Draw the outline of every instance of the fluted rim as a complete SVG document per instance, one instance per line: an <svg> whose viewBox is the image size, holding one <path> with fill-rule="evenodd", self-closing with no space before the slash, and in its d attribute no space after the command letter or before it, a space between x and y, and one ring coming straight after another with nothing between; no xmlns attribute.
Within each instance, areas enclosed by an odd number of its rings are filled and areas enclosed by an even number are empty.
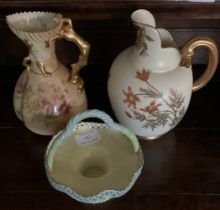
<svg viewBox="0 0 220 210"><path fill-rule="evenodd" d="M130 180L126 183L122 189L111 188L113 186L109 186L105 189L97 193L87 196L80 194L75 191L71 187L64 183L60 183L55 179L51 173L52 169L53 160L54 156L53 156L58 148L62 143L62 142L66 140L65 131L60 131L58 134L54 135L52 139L49 143L46 150L44 158L44 164L47 177L52 187L57 190L67 194L68 195L72 198L80 202L84 203L95 204L104 202L113 198L121 197L122 196L128 192L133 186L140 175L141 174L144 163L144 159L143 154L141 147L138 147L138 150L136 152L138 155L139 165L132 175L131 174ZM82 122L81 122L76 125L75 129L70 128L72 132L71 133L74 137L74 132L79 129L86 128L93 128L111 129L107 123ZM85 112L84 113L89 113L87 112L89 111ZM82 113L77 116L79 116L83 113Z"/></svg>
<svg viewBox="0 0 220 210"><path fill-rule="evenodd" d="M6 21L11 30L21 39L44 41L48 40L49 37L53 38L57 35L57 31L61 30L62 24L62 15L59 13L50 12L42 11L31 11L27 12L23 12L11 14L7 16L6 17ZM37 26L37 22L38 24L40 23L36 21L36 26L34 26L30 29L30 28L25 29L25 26L28 26L28 21L33 20L38 18L42 18L38 20L46 19L45 20L45 22L41 22L41 23L42 24ZM45 27L42 26L43 23ZM47 22L47 18L48 20L48 25Z"/></svg>

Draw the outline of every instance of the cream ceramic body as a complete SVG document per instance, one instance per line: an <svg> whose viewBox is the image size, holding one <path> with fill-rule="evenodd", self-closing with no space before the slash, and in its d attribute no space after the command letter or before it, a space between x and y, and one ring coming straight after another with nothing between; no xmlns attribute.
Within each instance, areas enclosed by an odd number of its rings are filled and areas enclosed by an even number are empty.
<svg viewBox="0 0 220 210"><path fill-rule="evenodd" d="M27 128L36 133L46 135L53 135L63 128L71 116L86 109L87 108L87 104L85 92L83 89L83 83L78 75L78 71L86 64L88 55L89 45L83 40L73 31L70 19L63 19L61 15L53 13L41 12L26 12L7 16L7 22L12 31L26 44L29 49L29 55L25 58L23 63L26 68L19 78L16 85L14 93L14 110L17 115L25 124ZM58 62L55 52L55 40L59 38L64 38L77 44L81 49L82 53L78 63L72 65L72 72L63 65ZM65 21L66 26L63 25Z"/></svg>
<svg viewBox="0 0 220 210"><path fill-rule="evenodd" d="M132 21L138 28L136 44L128 48L118 55L111 66L108 83L108 93L113 110L120 123L127 127L140 137L148 139L154 139L159 137L164 134L177 125L184 115L188 107L190 100L193 87L193 80L191 66L187 63L190 56L187 54L183 60L183 56L176 47L169 32L164 29L156 29L153 15L145 10L137 10L132 15ZM213 71L207 80L201 84L199 80L199 88L205 85L207 81L213 75ZM217 65L217 48L213 68L214 72Z"/></svg>

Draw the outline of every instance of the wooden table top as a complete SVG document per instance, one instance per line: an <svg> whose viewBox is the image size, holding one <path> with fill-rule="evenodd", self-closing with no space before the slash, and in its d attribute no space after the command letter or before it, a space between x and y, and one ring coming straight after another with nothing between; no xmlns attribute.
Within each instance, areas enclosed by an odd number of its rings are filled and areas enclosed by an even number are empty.
<svg viewBox="0 0 220 210"><path fill-rule="evenodd" d="M124 209L131 210L220 210L220 126L219 95L220 76L218 72L212 81L200 91L193 93L191 102L184 118L178 126L160 139L155 141L142 141L141 143L145 159L144 167L141 175L133 187L127 194L122 197L114 199L102 204L94 205L82 204L72 199L68 196L53 189L47 180L44 168L43 158L46 147L51 137L39 136L27 130L14 114L12 103L12 96L16 78L20 72L11 78L14 69L10 69L6 75L0 78L0 147L0 210L14 209L18 210L23 209L39 209L44 210L57 209L68 210L66 209L89 210L98 209L113 210ZM107 112L113 116L109 103L106 91L106 81L107 75L101 71L109 71L106 67L96 69L93 67L87 71L84 75L89 104L89 108L96 108ZM103 75L103 80L99 78L91 79L90 75L97 73Z"/></svg>

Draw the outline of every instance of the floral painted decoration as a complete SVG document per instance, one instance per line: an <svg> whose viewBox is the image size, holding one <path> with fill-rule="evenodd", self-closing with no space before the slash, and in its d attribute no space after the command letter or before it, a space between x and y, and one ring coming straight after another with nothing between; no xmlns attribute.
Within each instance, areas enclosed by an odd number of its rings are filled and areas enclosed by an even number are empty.
<svg viewBox="0 0 220 210"><path fill-rule="evenodd" d="M136 46L139 51L140 49L140 51L139 55L144 57L147 56L148 56L147 49L148 51L148 47L146 41L146 40L149 41L154 41L154 39L153 39L145 33L145 29L141 27L140 27L137 32Z"/></svg>
<svg viewBox="0 0 220 210"><path fill-rule="evenodd" d="M126 93L126 91L123 91L123 93L126 97L126 99L124 99L124 103L127 103L128 105L128 107L132 107L132 105L135 110L136 108L136 103L140 101L139 97L135 95L132 91L131 87L129 86Z"/></svg>
<svg viewBox="0 0 220 210"><path fill-rule="evenodd" d="M23 97L23 101L22 103L26 105L26 110L30 118L30 122L43 122L47 128L51 125L58 123L66 118L70 116L73 111L72 102L67 100L68 93L66 89L60 87L53 84L43 83L39 84L39 88L37 90L33 90L31 86L28 83L28 77L25 75L18 80L15 91L15 97L21 97L25 91L25 96ZM21 110L15 110L18 115L21 116L22 112Z"/></svg>
<svg viewBox="0 0 220 210"><path fill-rule="evenodd" d="M153 130L159 127L167 125L172 128L180 121L183 116L185 112L184 102L184 98L183 94L174 89L170 88L169 95L168 99L164 97L162 92L152 85L149 81L150 76L150 72L143 68L141 72L137 71L135 77L145 83L145 87L140 87L138 93L135 93L132 89L132 87L128 86L127 91L123 90L123 95L125 96L124 103L127 104L128 110L125 111L126 116L131 119L140 121L143 128L149 128ZM142 107L137 106L140 104L143 104L143 100L146 101L146 106ZM167 108L162 110L162 106Z"/></svg>

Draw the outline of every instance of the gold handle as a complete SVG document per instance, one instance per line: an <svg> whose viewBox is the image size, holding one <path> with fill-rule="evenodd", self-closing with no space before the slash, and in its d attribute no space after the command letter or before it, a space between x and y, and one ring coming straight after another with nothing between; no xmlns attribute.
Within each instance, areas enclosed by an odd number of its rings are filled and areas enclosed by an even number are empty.
<svg viewBox="0 0 220 210"><path fill-rule="evenodd" d="M30 71L31 60L30 57L25 57L23 60L23 61L22 65L27 68L26 69L29 73Z"/></svg>
<svg viewBox="0 0 220 210"><path fill-rule="evenodd" d="M84 83L82 79L79 75L79 73L80 69L87 65L88 58L90 46L88 42L87 42L81 37L73 30L72 23L71 19L66 18L62 18L63 23L63 27L61 29L58 33L58 38L64 38L72 42L78 46L80 50L80 54L78 62L71 65L71 76L70 81L77 86L77 90L79 94L81 94L83 90Z"/></svg>
<svg viewBox="0 0 220 210"><path fill-rule="evenodd" d="M211 39L207 37L203 37L201 38L196 38L190 41L182 48L181 52L182 58L180 64L180 65L185 67L188 68L192 65L192 57L194 54L194 49L198 47L207 47L209 51L209 60L207 68L200 78L196 80L193 84L193 91L196 91L203 87L207 84L214 74L216 70L218 62L218 51L216 43Z"/></svg>

